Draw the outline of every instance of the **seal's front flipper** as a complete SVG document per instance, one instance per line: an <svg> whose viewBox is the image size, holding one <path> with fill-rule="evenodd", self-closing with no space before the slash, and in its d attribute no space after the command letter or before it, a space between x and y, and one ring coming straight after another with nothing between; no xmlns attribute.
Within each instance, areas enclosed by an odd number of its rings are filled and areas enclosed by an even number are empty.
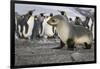
<svg viewBox="0 0 100 69"><path fill-rule="evenodd" d="M61 49L65 46L65 42L64 44L60 39L60 46L58 47L52 48L55 49Z"/></svg>

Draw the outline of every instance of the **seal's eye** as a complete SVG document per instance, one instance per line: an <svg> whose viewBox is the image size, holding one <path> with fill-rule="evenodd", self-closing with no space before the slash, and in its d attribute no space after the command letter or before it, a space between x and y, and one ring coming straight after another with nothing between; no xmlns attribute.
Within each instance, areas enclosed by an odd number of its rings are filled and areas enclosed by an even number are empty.
<svg viewBox="0 0 100 69"><path fill-rule="evenodd" d="M56 22L57 21L53 19L52 22Z"/></svg>

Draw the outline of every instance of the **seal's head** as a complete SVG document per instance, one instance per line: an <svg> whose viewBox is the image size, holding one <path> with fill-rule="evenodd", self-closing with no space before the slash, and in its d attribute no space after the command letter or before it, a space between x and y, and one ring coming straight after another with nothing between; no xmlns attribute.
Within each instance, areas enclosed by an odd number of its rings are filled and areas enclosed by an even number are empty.
<svg viewBox="0 0 100 69"><path fill-rule="evenodd" d="M52 17L46 22L50 25L53 26L57 26L57 24L62 23L63 20L64 22L64 16L60 15L56 15Z"/></svg>

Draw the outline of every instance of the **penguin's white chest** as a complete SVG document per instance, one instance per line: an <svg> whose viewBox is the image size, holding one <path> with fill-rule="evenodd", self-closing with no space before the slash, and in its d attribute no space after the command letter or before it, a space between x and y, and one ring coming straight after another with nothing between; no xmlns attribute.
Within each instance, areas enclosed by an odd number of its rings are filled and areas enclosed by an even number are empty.
<svg viewBox="0 0 100 69"><path fill-rule="evenodd" d="M34 16L31 16L27 22L29 29L28 27L28 32L29 33L25 34L25 26L24 29L24 33L25 37L28 37L32 35L32 31L34 26Z"/></svg>
<svg viewBox="0 0 100 69"><path fill-rule="evenodd" d="M52 26L51 26L46 23L45 30L45 34L49 36L53 36Z"/></svg>
<svg viewBox="0 0 100 69"><path fill-rule="evenodd" d="M53 36L54 34L52 30L52 26L47 23L47 22L50 18L50 17L46 19L44 19L43 26L44 30L44 34L48 36Z"/></svg>
<svg viewBox="0 0 100 69"><path fill-rule="evenodd" d="M88 24L89 26L89 30L91 30L92 21L91 17Z"/></svg>

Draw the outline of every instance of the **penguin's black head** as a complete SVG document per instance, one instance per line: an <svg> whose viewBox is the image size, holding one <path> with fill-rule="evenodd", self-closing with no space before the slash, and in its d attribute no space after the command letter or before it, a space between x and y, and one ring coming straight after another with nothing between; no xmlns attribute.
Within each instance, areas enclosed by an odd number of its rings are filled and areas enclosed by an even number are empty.
<svg viewBox="0 0 100 69"><path fill-rule="evenodd" d="M40 16L44 16L44 13L40 13Z"/></svg>
<svg viewBox="0 0 100 69"><path fill-rule="evenodd" d="M50 13L51 18L53 15L53 13Z"/></svg>
<svg viewBox="0 0 100 69"><path fill-rule="evenodd" d="M72 21L72 18L69 18L70 21Z"/></svg>
<svg viewBox="0 0 100 69"><path fill-rule="evenodd" d="M61 15L64 15L66 13L63 11L61 11Z"/></svg>
<svg viewBox="0 0 100 69"><path fill-rule="evenodd" d="M28 14L31 15L32 15L33 11L29 11Z"/></svg>
<svg viewBox="0 0 100 69"><path fill-rule="evenodd" d="M76 19L79 19L78 15L77 17L76 15Z"/></svg>
<svg viewBox="0 0 100 69"><path fill-rule="evenodd" d="M34 19L35 20L37 20L37 16L35 14Z"/></svg>
<svg viewBox="0 0 100 69"><path fill-rule="evenodd" d="M86 19L89 19L91 17L87 16L86 15Z"/></svg>
<svg viewBox="0 0 100 69"><path fill-rule="evenodd" d="M36 14L34 17L35 18L37 18Z"/></svg>

